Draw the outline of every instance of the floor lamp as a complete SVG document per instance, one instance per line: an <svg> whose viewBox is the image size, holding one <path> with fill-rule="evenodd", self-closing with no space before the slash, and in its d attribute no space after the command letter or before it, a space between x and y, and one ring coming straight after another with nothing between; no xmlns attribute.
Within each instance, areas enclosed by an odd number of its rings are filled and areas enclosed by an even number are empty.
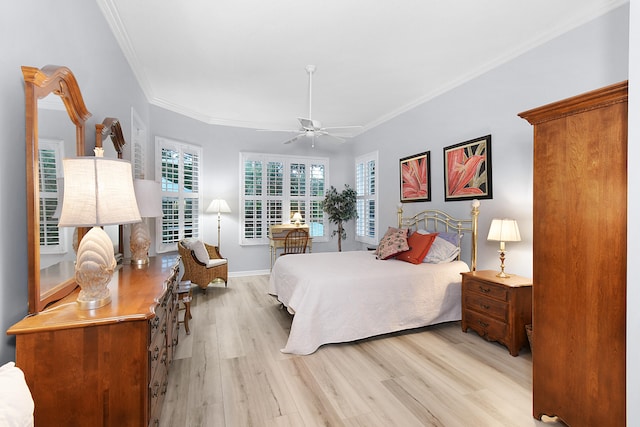
<svg viewBox="0 0 640 427"><path fill-rule="evenodd" d="M227 202L223 199L214 199L210 204L206 210L207 213L217 213L218 230L217 241L218 251L221 251L220 246L220 241L221 219L221 213L230 213L231 211L229 206Z"/></svg>

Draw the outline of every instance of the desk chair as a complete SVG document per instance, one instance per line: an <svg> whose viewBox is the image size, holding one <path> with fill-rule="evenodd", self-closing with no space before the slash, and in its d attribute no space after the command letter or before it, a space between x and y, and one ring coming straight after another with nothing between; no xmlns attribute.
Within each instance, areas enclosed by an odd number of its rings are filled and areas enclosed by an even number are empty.
<svg viewBox="0 0 640 427"><path fill-rule="evenodd" d="M280 255L294 254L298 254L305 253L308 242L309 237L308 232L304 229L293 229L286 234L284 245L284 252Z"/></svg>

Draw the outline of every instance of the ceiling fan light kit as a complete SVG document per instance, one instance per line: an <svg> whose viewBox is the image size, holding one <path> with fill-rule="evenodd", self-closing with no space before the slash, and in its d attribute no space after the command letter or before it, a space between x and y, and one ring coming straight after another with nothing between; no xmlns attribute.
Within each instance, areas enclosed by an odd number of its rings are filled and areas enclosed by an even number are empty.
<svg viewBox="0 0 640 427"><path fill-rule="evenodd" d="M362 128L362 126L323 127L320 121L312 119L312 76L316 69L316 65L307 65L305 68L309 77L309 113L307 118L297 117L300 124L300 128L296 130L292 130L289 132L297 132L297 135L284 141L284 144L289 144L298 141L303 135L311 139L311 145L313 149L315 146L316 138L327 137L336 142L342 143L346 141L345 137L340 137L333 134L329 131L338 132L351 131Z"/></svg>

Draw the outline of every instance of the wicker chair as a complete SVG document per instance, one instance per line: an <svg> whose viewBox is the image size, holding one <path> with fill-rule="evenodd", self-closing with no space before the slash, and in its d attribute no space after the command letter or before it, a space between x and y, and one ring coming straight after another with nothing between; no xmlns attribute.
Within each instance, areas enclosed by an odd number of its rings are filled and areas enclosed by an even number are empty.
<svg viewBox="0 0 640 427"><path fill-rule="evenodd" d="M188 280L197 285L205 292L209 284L213 281L217 279L224 281L226 288L228 277L228 261L221 256L216 246L210 245L204 243L209 259L214 262L211 264L219 264L213 266L207 267L207 263L201 262L191 248L187 247L185 240L178 242L178 251L184 265L185 271L182 280Z"/></svg>

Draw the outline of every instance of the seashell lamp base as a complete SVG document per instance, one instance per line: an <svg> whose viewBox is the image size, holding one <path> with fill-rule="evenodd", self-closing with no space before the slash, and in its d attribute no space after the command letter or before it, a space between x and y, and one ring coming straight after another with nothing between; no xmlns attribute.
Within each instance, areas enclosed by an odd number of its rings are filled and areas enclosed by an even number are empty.
<svg viewBox="0 0 640 427"><path fill-rule="evenodd" d="M112 243L107 233L101 227L93 227L85 235L79 245L78 249L76 267L76 281L81 288L77 301L81 309L95 309L111 303L110 291L108 285L111 280L114 270L117 264L115 258Z"/></svg>

